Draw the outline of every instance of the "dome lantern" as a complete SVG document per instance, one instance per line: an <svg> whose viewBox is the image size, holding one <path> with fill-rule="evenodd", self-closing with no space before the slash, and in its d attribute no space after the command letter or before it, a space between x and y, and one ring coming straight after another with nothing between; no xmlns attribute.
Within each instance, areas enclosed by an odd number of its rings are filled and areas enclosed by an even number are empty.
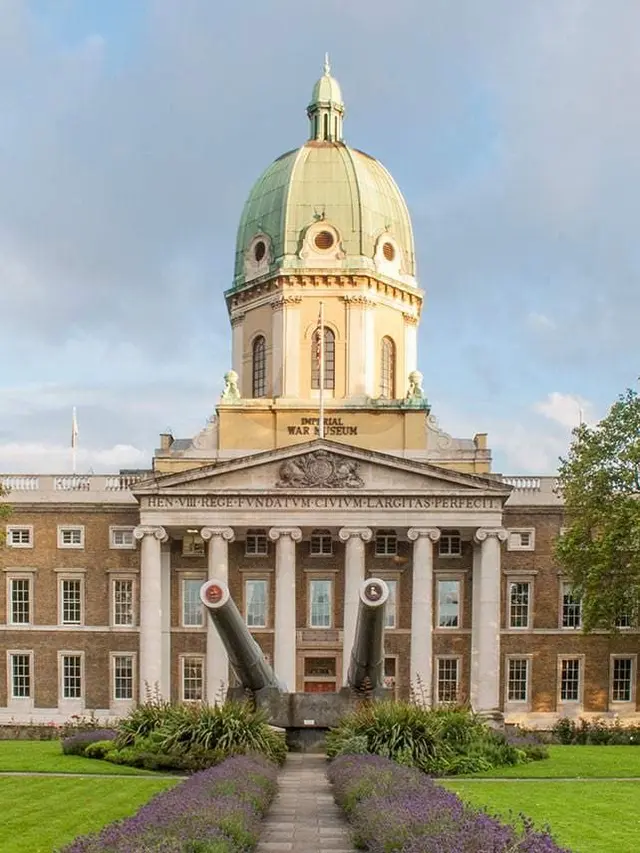
<svg viewBox="0 0 640 853"><path fill-rule="evenodd" d="M314 86L311 102L307 108L307 113L310 123L310 140L325 142L342 142L342 127L345 109L339 84L335 78L331 76L331 71L328 54L325 54L324 73Z"/></svg>

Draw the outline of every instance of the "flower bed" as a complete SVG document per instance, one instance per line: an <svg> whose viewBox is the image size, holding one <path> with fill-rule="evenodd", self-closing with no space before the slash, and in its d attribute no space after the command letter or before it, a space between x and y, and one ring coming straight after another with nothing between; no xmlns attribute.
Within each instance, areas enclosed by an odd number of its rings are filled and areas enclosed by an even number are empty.
<svg viewBox="0 0 640 853"><path fill-rule="evenodd" d="M244 853L254 848L258 841L260 823L275 794L277 769L275 765L259 757L243 756L229 759L214 767L195 774L174 788L156 796L131 817L105 827L99 834L78 838L60 853L161 853L181 853L198 850L204 853Z"/></svg>
<svg viewBox="0 0 640 853"><path fill-rule="evenodd" d="M521 833L492 817L469 808L454 794L437 785L434 781L418 770L401 766L390 760L376 756L341 756L329 765L328 776L333 786L336 801L345 811L354 831L355 843L373 853L488 853L569 853L554 842L550 835L536 831L524 817Z"/></svg>

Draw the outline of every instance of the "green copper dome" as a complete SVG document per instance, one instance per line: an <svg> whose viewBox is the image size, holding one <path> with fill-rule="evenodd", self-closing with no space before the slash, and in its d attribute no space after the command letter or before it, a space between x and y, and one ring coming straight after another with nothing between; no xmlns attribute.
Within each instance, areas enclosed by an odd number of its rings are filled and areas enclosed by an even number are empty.
<svg viewBox="0 0 640 853"><path fill-rule="evenodd" d="M307 269L372 270L415 286L415 260L412 228L407 206L394 180L381 163L361 151L348 147L342 140L343 103L339 85L331 75L327 59L323 77L316 83L307 113L310 121L310 139L300 148L284 154L269 166L253 187L242 212L237 239L234 287L240 287L254 279L281 270L293 271Z"/></svg>

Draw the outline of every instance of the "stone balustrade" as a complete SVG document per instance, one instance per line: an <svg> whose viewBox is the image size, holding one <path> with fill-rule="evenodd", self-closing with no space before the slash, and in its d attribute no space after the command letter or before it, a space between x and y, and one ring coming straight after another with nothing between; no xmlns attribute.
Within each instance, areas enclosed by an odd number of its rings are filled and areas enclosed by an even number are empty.
<svg viewBox="0 0 640 853"><path fill-rule="evenodd" d="M146 478L145 472L132 474L76 475L71 474L55 475L8 474L0 475L0 485L8 494L11 503L52 502L56 501L73 502L133 502L132 487Z"/></svg>

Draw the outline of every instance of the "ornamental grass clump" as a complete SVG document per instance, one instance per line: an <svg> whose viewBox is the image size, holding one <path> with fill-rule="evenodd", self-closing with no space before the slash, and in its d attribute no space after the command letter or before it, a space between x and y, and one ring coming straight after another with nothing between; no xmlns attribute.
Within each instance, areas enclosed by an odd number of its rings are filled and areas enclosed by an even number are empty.
<svg viewBox="0 0 640 853"><path fill-rule="evenodd" d="M392 759L398 763L410 767L415 767L430 775L437 776L478 772L500 766L516 764L547 756L546 750L538 744L534 747L523 742L516 744L509 743L504 734L491 729L469 710L460 708L428 709L411 702L365 702L360 707L344 716L336 728L329 732L326 741L327 757L332 758L347 754L370 754Z"/></svg>
<svg viewBox="0 0 640 853"><path fill-rule="evenodd" d="M244 853L257 845L260 823L272 800L276 789L277 766L259 757L243 756L229 759L214 767L196 774L174 788L157 795L131 817L105 827L100 833L78 838L59 853L163 853Z"/></svg>
<svg viewBox="0 0 640 853"><path fill-rule="evenodd" d="M329 765L328 776L333 786L336 801L345 811L352 826L356 845L373 853L570 853L558 846L547 832L538 832L527 818L521 818L521 828L517 830L482 812L478 812L466 805L453 793L437 785L433 780L417 770L400 766L390 760L376 756L341 756Z"/></svg>
<svg viewBox="0 0 640 853"><path fill-rule="evenodd" d="M103 751L101 757L114 763L154 770L193 773L215 765L234 755L257 754L277 763L283 764L287 751L284 735L270 726L264 713L254 709L249 702L228 702L212 706L203 703L191 704L162 702L157 700L150 700L133 710L120 723L114 749Z"/></svg>

